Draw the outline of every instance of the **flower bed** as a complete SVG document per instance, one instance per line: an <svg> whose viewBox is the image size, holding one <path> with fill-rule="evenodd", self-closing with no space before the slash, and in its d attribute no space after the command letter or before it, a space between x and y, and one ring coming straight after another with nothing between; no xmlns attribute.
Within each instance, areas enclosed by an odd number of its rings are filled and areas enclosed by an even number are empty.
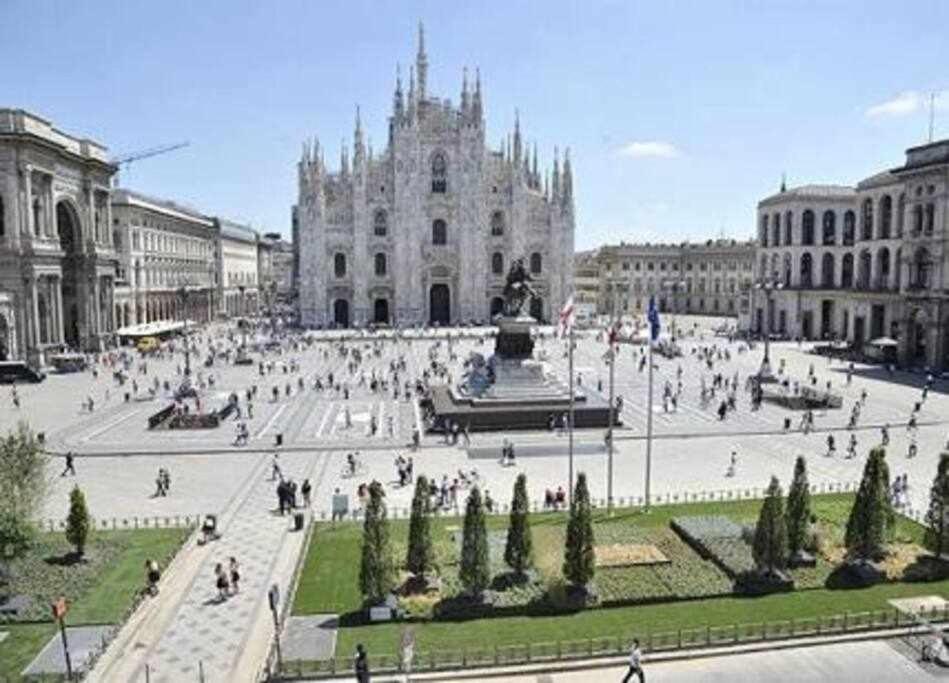
<svg viewBox="0 0 949 683"><path fill-rule="evenodd" d="M674 517L670 523L671 527L693 548L704 558L712 560L727 574L734 579L754 569L755 565L750 547L742 537L742 527L726 517L720 516Z"/></svg>

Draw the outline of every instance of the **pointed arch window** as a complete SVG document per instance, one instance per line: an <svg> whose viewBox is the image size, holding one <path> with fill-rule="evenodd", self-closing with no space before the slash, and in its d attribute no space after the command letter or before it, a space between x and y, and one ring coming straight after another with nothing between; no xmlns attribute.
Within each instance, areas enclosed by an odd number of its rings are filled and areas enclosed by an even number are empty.
<svg viewBox="0 0 949 683"><path fill-rule="evenodd" d="M385 253L377 253L374 257L374 272L377 277L385 277L387 274L387 259Z"/></svg>
<svg viewBox="0 0 949 683"><path fill-rule="evenodd" d="M541 273L542 269L542 257L540 253L535 252L530 255L530 270L531 274L537 275Z"/></svg>
<svg viewBox="0 0 949 683"><path fill-rule="evenodd" d="M336 253L334 257L334 275L338 278L342 278L346 276L347 267L345 254L341 253Z"/></svg>
<svg viewBox="0 0 949 683"><path fill-rule="evenodd" d="M432 193L447 193L447 161L445 155L441 152L437 152L433 155L431 163Z"/></svg>
<svg viewBox="0 0 949 683"><path fill-rule="evenodd" d="M432 244L438 246L443 246L447 244L447 226L444 220L440 219L436 219L432 224Z"/></svg>
<svg viewBox="0 0 949 683"><path fill-rule="evenodd" d="M495 275L503 275L503 256L500 252L496 252L492 254L492 273Z"/></svg>
<svg viewBox="0 0 949 683"><path fill-rule="evenodd" d="M496 211L492 213L490 224L491 236L497 237L499 236L503 236L504 232L504 214L500 211Z"/></svg>
<svg viewBox="0 0 949 683"><path fill-rule="evenodd" d="M0 196L0 239L5 235L5 222L4 205L3 198L4 197Z"/></svg>
<svg viewBox="0 0 949 683"><path fill-rule="evenodd" d="M382 209L379 209L374 213L373 228L374 235L378 237L383 237L387 236L388 228L387 215L386 211Z"/></svg>

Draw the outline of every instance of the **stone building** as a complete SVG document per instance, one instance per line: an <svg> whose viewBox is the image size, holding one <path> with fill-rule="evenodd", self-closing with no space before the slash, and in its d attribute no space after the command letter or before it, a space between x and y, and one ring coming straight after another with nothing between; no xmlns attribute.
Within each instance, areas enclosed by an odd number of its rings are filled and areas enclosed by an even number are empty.
<svg viewBox="0 0 949 683"><path fill-rule="evenodd" d="M258 284L259 259L258 252L258 233L249 227L226 219L214 218L217 236L217 280L218 300L220 304L219 313L228 317L254 315L258 313L260 306L260 300Z"/></svg>
<svg viewBox="0 0 949 683"><path fill-rule="evenodd" d="M747 326L755 332L769 330L806 339L844 339L861 349L864 343L883 336L897 339L900 363L942 369L949 368L949 216L946 205L949 194L949 139L907 149L905 164L876 174L852 186L807 185L781 191L760 201L758 207L757 285Z"/></svg>
<svg viewBox="0 0 949 683"><path fill-rule="evenodd" d="M344 145L337 170L329 172L319 142L306 143L298 168L299 308L301 324L309 327L365 325L371 323L410 325L422 323L449 324L487 320L501 309L504 279L512 258L523 258L540 296L531 302L530 311L538 319L551 319L572 290L574 229L573 178L568 152L562 166L555 152L552 174L545 180L538 168L536 144L531 155L517 120L512 134L495 152L487 148L480 75L476 74L472 88L465 72L458 105L428 93L428 61L421 27L416 60L406 94L397 74L387 146L378 157L366 144L357 108L351 164L348 146Z"/></svg>
<svg viewBox="0 0 949 683"><path fill-rule="evenodd" d="M114 331L113 302L117 271L117 259L113 239L109 184L117 168L109 162L106 147L91 140L66 134L41 117L19 109L0 109L0 359L16 358L42 364L48 352L68 348L88 350L100 349Z"/></svg>
<svg viewBox="0 0 949 683"><path fill-rule="evenodd" d="M647 310L650 297L655 296L659 311L692 314L738 316L740 309L741 296L750 291L753 282L755 243L718 238L703 243L659 244L619 244L600 248L597 254L600 277L598 313L605 314L639 315Z"/></svg>
<svg viewBox="0 0 949 683"><path fill-rule="evenodd" d="M163 320L190 320L207 323L215 315L215 267L216 233L213 219L193 209L167 200L154 198L124 189L117 189L112 192L113 239L119 258L114 315L118 327Z"/></svg>
<svg viewBox="0 0 949 683"><path fill-rule="evenodd" d="M266 279L262 274L260 280L261 287L266 287L273 281L275 295L280 301L289 302L294 298L294 279L293 275L295 250L292 243L282 239L279 233L267 233L261 236L261 244L266 246L268 253L268 266Z"/></svg>
<svg viewBox="0 0 949 683"><path fill-rule="evenodd" d="M578 322L587 322L596 318L599 309L600 293L600 266L597 249L576 253L574 259L574 314Z"/></svg>

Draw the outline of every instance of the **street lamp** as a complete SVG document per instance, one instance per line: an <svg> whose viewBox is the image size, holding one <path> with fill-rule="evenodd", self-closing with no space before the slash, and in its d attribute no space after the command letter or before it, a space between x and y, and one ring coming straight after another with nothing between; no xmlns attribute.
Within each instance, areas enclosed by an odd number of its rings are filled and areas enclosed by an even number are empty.
<svg viewBox="0 0 949 683"><path fill-rule="evenodd" d="M772 379L773 375L770 362L770 335L773 322L771 314L773 299L773 294L775 290L779 291L785 287L783 283L770 280L761 280L755 285L755 289L764 292L765 296L765 343L764 356L758 374L759 379L768 380Z"/></svg>
<svg viewBox="0 0 949 683"><path fill-rule="evenodd" d="M190 361L190 346L188 336L188 304L190 296L190 292L187 287L187 283L183 283L177 290L177 297L181 303L181 307L184 312L184 328L183 328L185 352L185 368L184 372L186 377L190 376L191 372Z"/></svg>
<svg viewBox="0 0 949 683"><path fill-rule="evenodd" d="M238 322L242 332L242 348L246 348L246 326L247 328L246 311L245 298L246 286L242 284L237 286L240 294L241 308L243 316Z"/></svg>

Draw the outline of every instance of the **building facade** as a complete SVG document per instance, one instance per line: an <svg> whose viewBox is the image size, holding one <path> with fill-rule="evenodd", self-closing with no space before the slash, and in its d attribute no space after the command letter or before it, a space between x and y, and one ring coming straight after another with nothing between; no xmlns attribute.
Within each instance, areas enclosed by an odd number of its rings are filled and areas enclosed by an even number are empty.
<svg viewBox="0 0 949 683"><path fill-rule="evenodd" d="M428 65L423 32L420 28L417 58L406 95L397 76L386 150L377 158L366 145L357 109L352 158L344 145L337 171L329 172L318 142L305 144L298 170L299 311L301 324L310 327L344 327L380 323L407 325L426 323L443 325L487 320L501 309L504 280L512 259L522 257L539 295L529 306L535 318L549 320L572 290L574 229L573 177L568 152L561 167L556 152L551 175L545 183L538 168L536 144L531 157L517 121L512 136L496 151L487 149L480 75L471 89L465 74L458 106L430 95L427 88Z"/></svg>
<svg viewBox="0 0 949 683"><path fill-rule="evenodd" d="M113 241L110 195L111 179L117 168L109 162L106 147L93 141L63 133L46 120L34 114L18 109L0 109L0 359L26 359L42 365L48 352L65 349L100 350L114 332L113 303L117 271L117 257Z"/></svg>
<svg viewBox="0 0 949 683"><path fill-rule="evenodd" d="M114 315L118 327L164 320L189 320L207 323L215 314L215 266L216 234L213 219L194 210L167 200L154 198L124 189L115 189L112 194L113 239L119 259Z"/></svg>
<svg viewBox="0 0 949 683"><path fill-rule="evenodd" d="M258 246L259 236L252 228L226 219L214 218L217 235L217 279L218 299L220 303L219 314L230 317L256 315L260 307L260 294L258 284L259 261Z"/></svg>
<svg viewBox="0 0 949 683"><path fill-rule="evenodd" d="M274 293L278 300L282 302L289 302L295 297L294 286L294 255L295 251L292 243L288 242L281 237L279 233L267 233L261 236L261 244L266 244L269 254L269 267L266 278L260 277L261 288L267 288L272 281Z"/></svg>
<svg viewBox="0 0 949 683"><path fill-rule="evenodd" d="M876 174L852 186L808 185L783 191L762 200L758 206L757 282L748 327L755 332L772 331L806 339L844 339L860 349L865 342L886 336L897 341L900 363L943 370L949 367L949 216L946 211L949 194L949 139L907 149L905 164Z"/></svg>
<svg viewBox="0 0 949 683"><path fill-rule="evenodd" d="M576 253L574 259L574 314L577 322L587 322L595 319L599 311L600 291L600 266L597 249Z"/></svg>
<svg viewBox="0 0 949 683"><path fill-rule="evenodd" d="M654 296L660 312L708 315L738 316L740 312L742 296L750 292L753 282L755 250L755 242L718 239L702 243L660 244L621 244L599 248L596 257L599 267L598 313L605 314L639 315L646 312L650 298Z"/></svg>

